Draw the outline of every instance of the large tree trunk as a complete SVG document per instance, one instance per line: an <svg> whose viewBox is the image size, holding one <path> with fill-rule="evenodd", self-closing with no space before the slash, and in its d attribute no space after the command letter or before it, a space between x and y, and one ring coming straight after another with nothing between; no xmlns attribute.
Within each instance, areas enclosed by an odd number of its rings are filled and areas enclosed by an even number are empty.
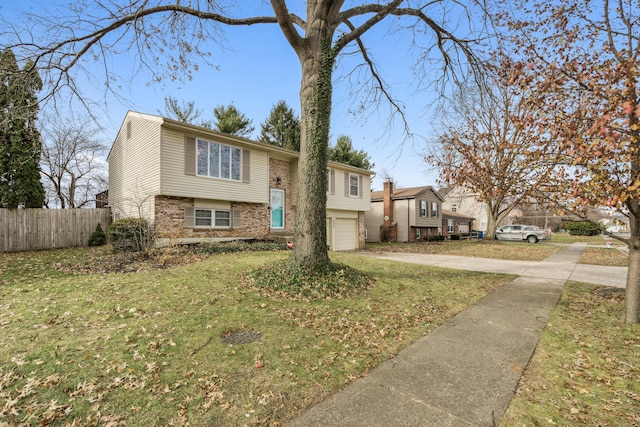
<svg viewBox="0 0 640 427"><path fill-rule="evenodd" d="M497 221L491 209L487 209L487 224L484 238L490 240L495 240L495 235L497 226Z"/></svg>
<svg viewBox="0 0 640 427"><path fill-rule="evenodd" d="M624 318L625 323L640 323L640 217L634 213L638 211L638 201L633 200L628 203L630 210L629 221L631 236L630 235L629 246L628 269L625 297Z"/></svg>
<svg viewBox="0 0 640 427"><path fill-rule="evenodd" d="M318 38L308 37L306 46L298 53L302 66L302 77L300 97L301 101L301 140L295 228L295 246L292 259L302 267L314 269L318 269L330 264L327 248L326 215L327 156L330 122L332 87L332 72L336 56L331 47L331 30L320 30L323 36ZM320 27L326 27L320 23Z"/></svg>

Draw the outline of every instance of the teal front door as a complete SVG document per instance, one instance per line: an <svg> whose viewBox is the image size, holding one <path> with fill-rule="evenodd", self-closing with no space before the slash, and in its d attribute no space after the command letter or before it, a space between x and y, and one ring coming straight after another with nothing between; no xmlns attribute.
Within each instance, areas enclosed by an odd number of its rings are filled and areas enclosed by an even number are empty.
<svg viewBox="0 0 640 427"><path fill-rule="evenodd" d="M285 219L285 214L284 203L285 197L284 190L280 189L270 189L270 223L271 229L284 229Z"/></svg>

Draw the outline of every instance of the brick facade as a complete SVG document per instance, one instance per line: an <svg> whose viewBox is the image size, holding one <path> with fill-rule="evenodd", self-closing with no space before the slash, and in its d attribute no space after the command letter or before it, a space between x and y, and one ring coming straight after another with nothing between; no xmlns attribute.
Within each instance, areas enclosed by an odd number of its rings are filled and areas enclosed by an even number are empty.
<svg viewBox="0 0 640 427"><path fill-rule="evenodd" d="M285 233L294 234L295 214L293 204L293 197L291 173L291 163L289 162L275 159L269 159L269 187L275 189L283 189L285 193L285 226L284 230L278 230L279 233Z"/></svg>
<svg viewBox="0 0 640 427"><path fill-rule="evenodd" d="M155 196L155 224L156 236L160 238L191 238L195 237L206 238L233 237L250 237L263 238L269 234L269 213L267 204L231 202L231 210L239 210L241 218L241 227L226 229L185 227L185 207L194 207L194 198Z"/></svg>
<svg viewBox="0 0 640 427"><path fill-rule="evenodd" d="M365 214L363 211L359 211L361 212L358 212L358 249L364 249L365 247Z"/></svg>
<svg viewBox="0 0 640 427"><path fill-rule="evenodd" d="M271 234L269 204L231 202L231 210L239 210L241 218L241 227L225 229L190 227L185 227L185 208L194 207L194 198L163 196L155 196L155 223L156 236L160 238L210 238L233 237L248 237L263 238ZM283 189L285 194L285 229L277 232L293 234L294 230L295 216L293 202L291 171L291 164L286 161L269 159L269 188Z"/></svg>
<svg viewBox="0 0 640 427"><path fill-rule="evenodd" d="M393 183L390 179L386 179L384 183L383 198L383 225L380 226L380 240L383 242L397 242L397 232L398 234L397 224L394 220L393 215L393 202L392 198L393 194Z"/></svg>

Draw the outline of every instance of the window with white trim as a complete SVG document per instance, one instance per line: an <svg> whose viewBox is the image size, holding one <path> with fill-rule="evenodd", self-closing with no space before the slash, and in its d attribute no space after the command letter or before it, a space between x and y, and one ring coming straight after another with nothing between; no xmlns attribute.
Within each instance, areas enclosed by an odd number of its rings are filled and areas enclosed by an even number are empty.
<svg viewBox="0 0 640 427"><path fill-rule="evenodd" d="M448 233L452 233L455 231L455 227L454 220L452 219L447 219L447 231Z"/></svg>
<svg viewBox="0 0 640 427"><path fill-rule="evenodd" d="M456 211L457 213L457 206L456 204L452 204L451 209L451 211L455 213Z"/></svg>
<svg viewBox="0 0 640 427"><path fill-rule="evenodd" d="M231 212L227 210L204 209L196 208L194 213L195 215L195 227L220 228L231 228Z"/></svg>
<svg viewBox="0 0 640 427"><path fill-rule="evenodd" d="M432 202L431 207L432 207L431 212L431 217L433 218L437 218L438 216L438 206L437 202Z"/></svg>
<svg viewBox="0 0 640 427"><path fill-rule="evenodd" d="M237 181L241 181L242 161L242 151L240 148L199 139L197 139L196 151L197 161L196 173L200 176L206 176Z"/></svg>
<svg viewBox="0 0 640 427"><path fill-rule="evenodd" d="M421 200L420 201L420 217L427 217L427 201Z"/></svg>
<svg viewBox="0 0 640 427"><path fill-rule="evenodd" d="M349 196L352 197L359 197L360 193L360 188L359 184L360 180L358 175L356 174L349 174Z"/></svg>
<svg viewBox="0 0 640 427"><path fill-rule="evenodd" d="M416 240L420 240L421 238L421 228L415 228L415 238Z"/></svg>
<svg viewBox="0 0 640 427"><path fill-rule="evenodd" d="M335 194L335 170L331 169L327 169L327 187L326 185L327 190L327 194L331 195Z"/></svg>

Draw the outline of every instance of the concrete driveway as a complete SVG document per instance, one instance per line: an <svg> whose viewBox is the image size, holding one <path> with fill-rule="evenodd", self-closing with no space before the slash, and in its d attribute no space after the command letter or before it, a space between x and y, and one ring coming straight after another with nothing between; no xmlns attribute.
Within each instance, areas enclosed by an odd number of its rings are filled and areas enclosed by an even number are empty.
<svg viewBox="0 0 640 427"><path fill-rule="evenodd" d="M486 272L513 274L525 277L531 277L568 280L622 288L626 288L627 267L615 267L580 264L575 264L572 269L560 268L564 262L560 255L550 257L542 261L520 261L450 255L441 255L406 253L370 253L360 252L359 255L371 256L378 258L408 263L428 265L446 268Z"/></svg>

